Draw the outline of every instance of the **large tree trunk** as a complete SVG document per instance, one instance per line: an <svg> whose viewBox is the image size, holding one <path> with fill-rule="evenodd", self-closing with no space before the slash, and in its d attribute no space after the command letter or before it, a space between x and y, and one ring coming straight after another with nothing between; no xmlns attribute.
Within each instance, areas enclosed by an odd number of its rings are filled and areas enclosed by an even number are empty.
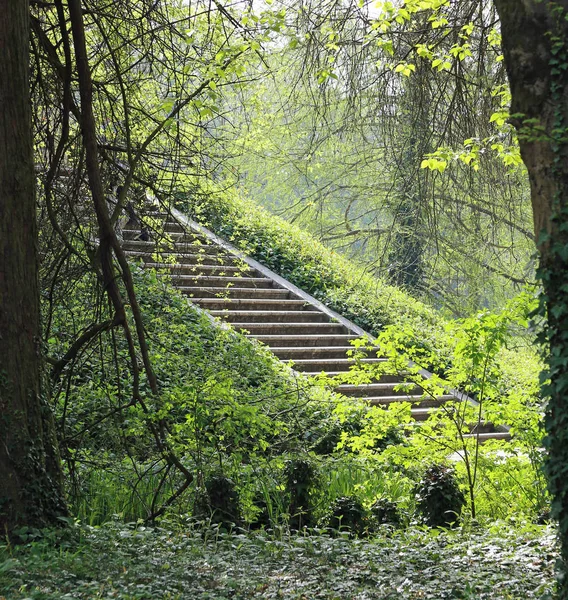
<svg viewBox="0 0 568 600"><path fill-rule="evenodd" d="M62 499L61 474L50 411L41 386L41 348L39 298L37 263L37 232L35 208L35 184L28 71L29 51L29 6L26 0L0 0L0 292L0 531L9 532L21 525L45 525L66 512Z"/></svg>
<svg viewBox="0 0 568 600"><path fill-rule="evenodd" d="M554 3L531 0L495 0L501 22L503 51L512 94L512 119L519 132L521 154L529 174L535 231L540 253L539 275L543 286L543 298L547 316L546 339L548 346L548 365L551 384L544 389L549 399L546 420L548 456L546 466L549 488L553 496L553 511L559 522L565 575L560 591L560 598L568 598L568 456L568 21L568 2L564 0Z"/></svg>

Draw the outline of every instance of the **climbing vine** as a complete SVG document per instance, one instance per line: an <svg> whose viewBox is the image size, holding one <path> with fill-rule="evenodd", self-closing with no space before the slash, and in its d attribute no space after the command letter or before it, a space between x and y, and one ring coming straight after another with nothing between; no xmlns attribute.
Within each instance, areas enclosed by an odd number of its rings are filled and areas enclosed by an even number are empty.
<svg viewBox="0 0 568 600"><path fill-rule="evenodd" d="M540 239L542 254L538 275L543 285L537 316L546 317L540 339L545 350L546 371L542 374L543 391L549 400L545 423L547 434L545 444L548 454L545 465L549 488L553 496L552 511L558 520L565 574L568 560L568 482L566 477L568 466L568 418L566 396L568 385L568 300L566 294L568 290L568 202L565 187L566 174L564 165L568 154L568 129L564 107L564 93L568 80L568 34L567 27L568 13L559 6L551 5L554 28L550 33L550 95L554 107L553 126L547 133L547 141L554 156L551 167L551 175L556 187L552 200L549 232L542 232ZM564 577L560 592L560 598L568 598L568 583Z"/></svg>

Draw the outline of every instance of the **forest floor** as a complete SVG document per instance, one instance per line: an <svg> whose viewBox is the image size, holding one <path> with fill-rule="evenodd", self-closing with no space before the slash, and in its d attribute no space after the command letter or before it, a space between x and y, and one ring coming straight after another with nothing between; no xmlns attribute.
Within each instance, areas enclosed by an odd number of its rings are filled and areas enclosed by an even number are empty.
<svg viewBox="0 0 568 600"><path fill-rule="evenodd" d="M100 527L77 526L62 532L29 532L25 545L0 547L0 599L182 599L236 599L261 598L362 600L367 599L511 599L550 598L554 583L554 565L558 556L553 529L549 527L496 525L489 529L428 530L418 527L384 533L367 539L313 535L278 536L264 532L229 534L211 530L154 528L113 522Z"/></svg>

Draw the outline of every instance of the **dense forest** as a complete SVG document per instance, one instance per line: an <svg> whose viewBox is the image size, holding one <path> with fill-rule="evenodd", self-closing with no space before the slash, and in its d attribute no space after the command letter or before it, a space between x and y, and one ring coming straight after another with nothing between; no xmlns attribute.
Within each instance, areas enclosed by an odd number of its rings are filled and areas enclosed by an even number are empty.
<svg viewBox="0 0 568 600"><path fill-rule="evenodd" d="M144 0L0 0L0 482L0 598L568 598L568 428L565 389L568 384L568 250L568 3L532 0L266 1Z"/></svg>

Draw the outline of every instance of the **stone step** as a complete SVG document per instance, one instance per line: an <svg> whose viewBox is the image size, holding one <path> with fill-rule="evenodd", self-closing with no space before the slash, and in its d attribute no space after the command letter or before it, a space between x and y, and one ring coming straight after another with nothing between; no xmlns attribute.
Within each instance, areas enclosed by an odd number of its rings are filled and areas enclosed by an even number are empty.
<svg viewBox="0 0 568 600"><path fill-rule="evenodd" d="M479 432L480 434L495 431L495 425L490 422L482 422L481 423L471 424L469 433L474 434Z"/></svg>
<svg viewBox="0 0 568 600"><path fill-rule="evenodd" d="M210 266L215 266L218 268L223 266L232 267L239 267L239 263L229 260L225 257L212 254L192 254L183 256L188 261L185 263L157 262L150 260L146 261L146 267L156 269L167 269L172 271L176 271L180 273L191 273L193 268L197 265L201 266L205 265Z"/></svg>
<svg viewBox="0 0 568 600"><path fill-rule="evenodd" d="M307 347L330 346L344 346L351 340L359 339L359 336L348 334L327 335L323 336L318 334L305 334L300 333L296 334L258 334L254 336L249 336L254 338L270 347L288 348Z"/></svg>
<svg viewBox="0 0 568 600"><path fill-rule="evenodd" d="M282 360L289 360L307 358L317 358L321 357L330 358L344 358L348 357L347 352L351 352L354 350L353 346L317 346L311 347L302 346L298 347L271 347L271 351L279 358Z"/></svg>
<svg viewBox="0 0 568 600"><path fill-rule="evenodd" d="M192 230L186 230L183 225L176 221L169 220L165 221L163 227L165 232L172 233L181 233Z"/></svg>
<svg viewBox="0 0 568 600"><path fill-rule="evenodd" d="M272 288L273 282L270 278L256 277L216 276L204 275L180 275L174 274L171 281L176 285L183 287L193 284L200 287L210 286L215 287L225 287L233 285L240 287L255 288Z"/></svg>
<svg viewBox="0 0 568 600"><path fill-rule="evenodd" d="M393 395L391 396L371 396L357 397L358 400L362 400L368 403L372 406L386 406L402 402L409 402L414 406L418 408L429 408L438 407L449 401L455 400L454 396L446 395L437 398L427 397L425 398L419 395L412 396L398 395ZM349 396L354 398L356 396Z"/></svg>
<svg viewBox="0 0 568 600"><path fill-rule="evenodd" d="M427 420L432 413L432 408L427 407L425 408L411 408L411 414L412 418L416 421L423 421Z"/></svg>
<svg viewBox="0 0 568 600"><path fill-rule="evenodd" d="M251 314L255 312L263 312L276 315L280 320L280 313L284 312L296 314L308 313L320 315L322 318L327 316L307 306L303 300L272 298L222 298L220 299L206 299L200 300L192 299L192 301L209 310L222 312L227 311L233 312L238 311L245 315Z"/></svg>
<svg viewBox="0 0 568 600"><path fill-rule="evenodd" d="M169 243L161 240L158 244L153 241L145 241L137 239L131 239L129 240L124 240L122 244L123 250L128 251L138 251L150 253L161 251L172 251L176 248L173 243Z"/></svg>
<svg viewBox="0 0 568 600"><path fill-rule="evenodd" d="M401 377L400 374L381 374L378 379L373 379L373 383L389 383L400 382ZM325 372L326 377L332 379L336 377L340 377L344 376L349 373L349 371L343 370L331 370ZM321 373L305 373L305 375L309 376L313 375L318 377Z"/></svg>
<svg viewBox="0 0 568 600"><path fill-rule="evenodd" d="M435 398L431 397L425 397L420 394L414 395L400 394L394 393L393 395L389 396L370 397L362 398L364 400L375 406L379 405L383 405L387 406L394 403L408 402L427 408L438 407L447 402L457 400L454 396L449 394L441 395Z"/></svg>
<svg viewBox="0 0 568 600"><path fill-rule="evenodd" d="M126 251L136 251L148 253L165 252L172 252L174 255L188 253L198 253L200 249L207 248L212 249L216 254L220 251L219 247L209 243L206 239L202 241L196 238L193 238L189 240L180 242L170 242L167 240L160 240L160 242L136 240L127 240L123 241L123 249Z"/></svg>
<svg viewBox="0 0 568 600"><path fill-rule="evenodd" d="M312 372L347 371L356 364L354 360L350 358L334 358L324 359L301 359L293 360L293 365L294 369L303 372ZM364 365L377 364L385 361L385 359L376 359L369 358L365 359L361 359L359 362Z"/></svg>
<svg viewBox="0 0 568 600"><path fill-rule="evenodd" d="M176 275L192 275L199 274L210 275L249 276L256 277L260 275L254 270L245 265L228 264L215 258L213 255L205 255L209 258L201 262L199 260L193 263L183 264L178 263L174 264L165 262L156 262L153 260L144 260L146 268L152 268L158 270L166 270Z"/></svg>
<svg viewBox="0 0 568 600"><path fill-rule="evenodd" d="M272 324L277 323L309 323L307 324L328 322L328 316L318 311L310 310L302 310L298 311L288 310L233 310L233 308L221 310L209 310L211 315L232 323L241 323L245 320L250 323L268 323Z"/></svg>
<svg viewBox="0 0 568 600"><path fill-rule="evenodd" d="M193 264L189 265L185 265L183 269L174 272L175 275L185 275L190 276L195 274L227 276L238 277L242 276L253 277L259 277L258 272L247 267L221 264L214 265L206 264Z"/></svg>
<svg viewBox="0 0 568 600"><path fill-rule="evenodd" d="M400 395L407 395L414 396L422 394L422 387L411 383L407 384L404 390L399 390L395 391L394 388L401 385L404 381L397 381L399 382L385 383L359 384L360 385L348 384L342 384L336 387L335 391L345 396L360 397L384 397Z"/></svg>
<svg viewBox="0 0 568 600"><path fill-rule="evenodd" d="M143 212L142 216L146 216L155 219L159 220L166 223L171 222L177 223L177 221L171 213L164 210L160 207L160 208L147 209Z"/></svg>
<svg viewBox="0 0 568 600"><path fill-rule="evenodd" d="M233 327L238 330L248 330L254 337L265 335L289 335L294 332L308 334L332 335L346 333L346 328L340 324L334 323L252 323L245 322L241 323L233 323Z"/></svg>
<svg viewBox="0 0 568 600"><path fill-rule="evenodd" d="M183 255L171 249L165 250L156 250L155 248L139 249L128 249L123 243L123 249L125 254L135 258L139 257L148 262L154 261L156 255L162 256L161 260L174 263L191 264L195 261L195 255L210 255L222 257L226 255L225 251L213 245L203 244L195 244L186 248ZM124 244L131 244L135 242L127 242Z"/></svg>
<svg viewBox="0 0 568 600"><path fill-rule="evenodd" d="M256 300L276 299L280 302L286 299L290 299L291 294L288 290L281 288L264 288L216 287L177 286L178 289L184 294L192 297L192 302L202 304L203 308L221 308L231 300L258 299ZM211 300L211 304L207 303Z"/></svg>
<svg viewBox="0 0 568 600"><path fill-rule="evenodd" d="M480 443L483 443L490 440L501 440L510 441L512 438L511 434L508 432L493 431L495 432L475 434L465 434L463 437L466 439L478 439Z"/></svg>
<svg viewBox="0 0 568 600"><path fill-rule="evenodd" d="M149 243L163 243L167 245L173 242L186 242L209 243L206 237L197 233L188 233L181 231L176 232L147 230L147 232L150 237ZM141 234L142 227L137 229L123 229L121 232L124 241L144 241L138 239Z"/></svg>

